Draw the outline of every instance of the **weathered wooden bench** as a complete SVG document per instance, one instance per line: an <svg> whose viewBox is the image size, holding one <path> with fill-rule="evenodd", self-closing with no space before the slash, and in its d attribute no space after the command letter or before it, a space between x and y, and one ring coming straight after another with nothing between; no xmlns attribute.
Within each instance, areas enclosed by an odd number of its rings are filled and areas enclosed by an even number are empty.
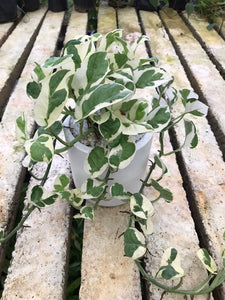
<svg viewBox="0 0 225 300"><path fill-rule="evenodd" d="M165 160L170 173L164 177L163 184L173 192L174 200L170 205L160 201L155 205L154 226L154 233L150 238L148 244L149 251L145 259L146 269L149 274L154 275L159 266L163 250L171 246L176 248L180 252L185 272L184 288L191 288L200 280L205 278L207 274L195 254L199 246L207 248L219 266L221 266L221 252L224 246L223 235L225 228L225 106L225 41L215 30L207 31L205 21L193 15L188 19L185 14L179 15L175 11L157 13L142 11L137 13L135 9L130 7L116 10L102 3L99 9L98 20L98 32L103 34L118 27L123 29L125 37L131 39L138 33L146 33L150 38L150 44L140 47L138 54L147 57L149 53L158 58L161 66L175 75L175 88L192 88L200 95L200 99L209 105L209 115L196 121L199 138L198 148L190 151L186 149L177 155ZM32 135L35 126L32 116L32 102L26 95L26 86L35 62L43 62L50 56L56 54L57 44L62 35L65 18L64 12L57 13L49 12L45 6L37 11L25 15L16 26L12 23L0 24L0 108L1 112L0 141L0 226L8 232L13 227L25 176L25 171L21 163L25 154L14 151L15 139L15 119L25 111L29 119L29 134ZM68 263L71 217L71 210L68 204L62 201L47 209L34 211L27 220L24 228L18 232L13 256L4 288L2 300L24 299L57 300L65 299L65 293ZM107 300L160 299L162 291L154 286L142 282L137 268L133 261L123 255L123 240L120 236L126 228L128 219L120 211L128 209L126 207L100 208L96 212L94 222L85 221L82 264L82 280L80 292L80 300ZM65 15L69 20L65 35L65 41L86 33L87 13L79 13L73 10L71 16ZM70 173L69 164L65 156L54 161L52 172L47 183L49 188L59 165L66 173ZM166 147L170 150L177 144L181 144L182 128L177 127L167 139ZM210 299L221 300L225 299L225 284L212 295ZM0 245L0 269L2 268L5 252L5 244ZM163 299L189 299L181 295L166 294ZM152 189L145 188L145 194L154 197ZM202 295L194 299L209 299L209 295ZM157 150L156 140L150 154ZM30 185L35 183L31 180Z"/></svg>

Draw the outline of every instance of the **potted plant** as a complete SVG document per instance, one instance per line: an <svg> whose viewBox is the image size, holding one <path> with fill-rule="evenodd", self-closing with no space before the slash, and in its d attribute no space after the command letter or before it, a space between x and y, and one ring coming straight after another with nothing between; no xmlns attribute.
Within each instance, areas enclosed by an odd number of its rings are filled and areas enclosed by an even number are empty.
<svg viewBox="0 0 225 300"><path fill-rule="evenodd" d="M88 12L90 10L95 10L96 6L96 1L94 0L73 0L75 10L79 12Z"/></svg>
<svg viewBox="0 0 225 300"><path fill-rule="evenodd" d="M48 9L54 12L58 12L67 10L68 8L67 0L48 0Z"/></svg>
<svg viewBox="0 0 225 300"><path fill-rule="evenodd" d="M23 11L28 12L34 11L39 9L40 5L40 0L18 0L18 5Z"/></svg>
<svg viewBox="0 0 225 300"><path fill-rule="evenodd" d="M1 0L0 3L0 23L8 22L13 21L16 19L17 15L17 1L15 0Z"/></svg>
<svg viewBox="0 0 225 300"><path fill-rule="evenodd" d="M184 142L182 146L171 153L177 152L183 147L189 147L194 148L197 144L196 130L193 121L187 119L188 115L202 116L207 113L207 107L198 100L198 96L192 91L185 89L177 91L172 87L173 77L162 69L154 65L157 60L149 58L135 59L135 52L138 44L148 39L144 35L131 44L122 39L122 30L114 30L103 37L97 33L92 36L83 36L78 39L70 41L65 45L61 57L51 57L42 66L37 63L32 75L32 80L27 86L27 93L34 101L34 118L39 126L33 138L27 138L25 116L20 116L17 120L17 136L21 147L25 147L27 154L23 164L28 167L33 177L32 169L39 162L46 164L46 172L40 183L33 187L28 196L29 202L26 213L16 228L5 237L3 231L0 232L0 241L3 242L9 239L24 222L29 215L36 208L41 208L54 203L56 198L60 197L67 200L77 211L75 218L84 218L93 220L95 211L99 205L104 204L108 205L115 200L120 201L112 204L130 203L130 218L127 230L124 233L124 247L125 255L134 259L142 274L151 282L169 292L188 294L192 295L208 293L221 283L225 278L225 268L215 275L215 263L205 250L200 249L198 255L211 273L208 278L195 289L191 290L180 290L184 274L178 263L178 255L176 249L172 248L166 250L157 276L167 279L180 278L180 283L175 287L171 287L161 284L157 279L148 277L141 265L140 261L146 252L145 238L153 232L151 218L154 212L153 203L161 198L168 202L172 201L172 195L170 191L160 185L160 181L167 171L162 158L170 153L165 153L163 139L165 132L182 120L185 128ZM84 161L78 169L81 173L84 165L85 173L81 174L81 183L73 170L76 188L69 189L70 179L64 174L59 174L55 180L54 191L46 191L44 184L48 175L53 157L69 150L72 158L74 150L76 157L80 148L85 148ZM158 134L161 147L151 163L146 178L142 177L148 157L141 154L142 163L140 167L135 162L137 150L143 148L138 146L139 142L143 143L148 153L152 134ZM124 176L127 180L122 179L116 175L126 170L132 163L142 180L136 179L137 186L133 189L127 183L129 179L129 172ZM144 187L150 185L159 192L159 197L155 199L147 199L143 193ZM151 100L137 97L136 89L148 89ZM183 105L183 112L176 115L174 108L179 97ZM161 175L155 179L150 178L155 167L161 169ZM209 287L204 287L213 277L217 277ZM85 204L86 199L90 200L93 204ZM66 139L61 135L64 127ZM150 93L155 89L155 94Z"/></svg>

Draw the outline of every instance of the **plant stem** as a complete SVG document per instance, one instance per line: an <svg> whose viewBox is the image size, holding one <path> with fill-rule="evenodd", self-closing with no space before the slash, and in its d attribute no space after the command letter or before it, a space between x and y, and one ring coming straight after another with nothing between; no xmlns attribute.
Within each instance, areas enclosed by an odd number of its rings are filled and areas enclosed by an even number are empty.
<svg viewBox="0 0 225 300"><path fill-rule="evenodd" d="M180 282L177 286L173 287L169 287L165 285L162 284L153 278L149 277L141 265L141 263L140 262L136 260L135 262L141 273L145 278L153 284L160 288L161 288L167 292L179 294L190 295L198 295L210 293L211 291L210 287L203 290L203 287L207 284L208 284L211 279L212 279L213 275L211 274L198 286L195 289L191 290L178 290L179 286L181 286L182 282Z"/></svg>
<svg viewBox="0 0 225 300"><path fill-rule="evenodd" d="M74 140L67 144L67 146L62 148L58 149L55 150L55 154L59 154L66 151L74 145L74 144L90 134L92 132L94 132L94 128L91 128L89 129L84 133L76 138Z"/></svg>
<svg viewBox="0 0 225 300"><path fill-rule="evenodd" d="M5 237L0 239L0 243L6 242L8 240L15 234L16 234L18 230L22 227L24 223L29 216L36 207L37 206L32 205L28 208L27 212L20 221L14 229Z"/></svg>

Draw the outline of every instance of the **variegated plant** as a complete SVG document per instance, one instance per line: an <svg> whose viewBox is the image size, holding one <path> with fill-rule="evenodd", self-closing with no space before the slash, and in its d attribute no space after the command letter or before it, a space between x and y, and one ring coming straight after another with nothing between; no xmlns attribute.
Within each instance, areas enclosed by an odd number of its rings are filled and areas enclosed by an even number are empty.
<svg viewBox="0 0 225 300"><path fill-rule="evenodd" d="M66 44L61 57L51 57L42 65L37 64L32 74L32 80L27 86L27 93L34 101L34 119L39 127L32 139L28 137L25 118L20 116L17 120L17 134L20 145L24 147L27 153L24 163L32 173L33 166L39 162L46 163L46 173L38 185L33 188L29 195L29 201L27 213L19 223L20 227L35 207L41 208L54 203L56 198L60 197L68 200L70 204L79 211L74 218L87 218L93 220L95 211L100 200L110 201L112 197L130 203L130 219L127 230L124 234L124 246L125 254L135 260L142 273L147 277L140 264L140 260L146 252L146 237L154 232L151 218L154 213L153 203L161 198L168 202L172 202L172 193L167 189L162 187L159 182L168 171L161 157L171 154L164 152L164 133L179 122L184 121L185 134L183 145L171 153L179 151L184 147L194 148L197 144L197 136L195 126L192 120L188 120L188 115L202 116L207 114L207 107L198 100L198 96L192 91L185 89L178 91L171 87L174 78L162 69L156 66L157 59L135 59L135 52L139 43L147 40L147 36L142 36L135 42L131 44L122 39L122 30L115 30L102 37L99 33L92 36L83 36ZM65 174L59 174L54 185L54 191L46 191L44 185L54 156L66 151L77 142L88 136L91 132L95 132L97 137L105 141L104 146L96 146L90 152L83 167L90 175L80 188L69 189L70 180ZM108 188L110 178L114 172L129 165L133 158L136 150L134 136L149 132L158 133L161 147L151 164L146 178L143 182L140 190L133 193L126 191L120 182L116 182ZM183 278L183 271L178 262L176 249L172 248L166 251L157 275L166 279L177 278ZM64 121L67 116L72 116L75 123L80 123L80 135L68 144L60 135ZM157 199L147 199L143 193L144 186L150 186L159 192ZM136 97L136 89L148 89L150 95L148 99ZM183 112L176 115L173 109L178 99L183 105ZM180 292L180 290L160 285L156 279L149 280L168 291ZM201 251L199 255L203 261L210 264L210 260L205 251ZM150 178L155 167L161 170L161 174L156 178ZM5 241L17 231L18 227L4 238L1 232L1 241ZM89 198L96 203L92 206L86 206L84 201ZM204 290L204 284L201 289L195 290L195 294ZM85 121L88 125L88 130L83 130ZM193 291L185 291L185 293L193 294ZM56 140L60 145L56 149ZM212 268L215 273L214 264ZM224 280L224 269L222 277Z"/></svg>

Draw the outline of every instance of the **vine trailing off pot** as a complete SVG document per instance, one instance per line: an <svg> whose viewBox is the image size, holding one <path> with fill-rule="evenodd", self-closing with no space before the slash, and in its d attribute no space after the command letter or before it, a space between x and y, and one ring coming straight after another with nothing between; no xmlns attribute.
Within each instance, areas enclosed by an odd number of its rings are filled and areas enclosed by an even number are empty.
<svg viewBox="0 0 225 300"><path fill-rule="evenodd" d="M98 32L92 36L83 36L66 44L60 57L51 57L41 65L37 63L32 75L32 80L27 86L27 93L34 101L34 119L39 126L33 138L28 138L26 116L20 116L17 120L18 151L26 150L27 154L23 163L36 179L37 183L31 190L27 196L28 200L26 211L16 228L6 236L3 229L0 236L0 242L6 241L22 227L25 221L36 208L41 209L54 203L58 198L65 199L77 210L75 218L94 219L94 213L100 204L104 203L108 205L116 199L120 203L129 203L130 207L127 229L124 233L124 247L125 255L134 259L144 277L154 284L169 292L193 295L208 293L223 282L225 278L225 260L223 252L223 268L217 272L215 263L205 249L199 249L198 256L211 274L193 290L180 290L184 276L183 270L179 264L178 254L175 248L166 249L156 278L149 277L142 268L141 261L146 252L146 238L154 232L151 219L154 212L154 202L159 201L171 202L173 198L172 193L160 184L161 179L166 175L167 169L163 161L163 157L179 151L184 147L194 148L197 144L196 128L192 120L188 119L189 115L202 116L207 115L207 107L198 100L198 96L191 90L185 89L178 91L172 87L173 77L162 69L156 66L158 60L151 58L136 59L135 54L137 46L148 38L142 35L135 43L129 43L123 39L121 30L115 30L102 37ZM75 182L76 188L70 189L70 179L64 174L60 174L56 177L53 191L46 190L45 185L54 156L59 155L68 150L72 151L83 140L88 138L93 133L100 142L87 151L84 163L81 167L86 174L81 182ZM143 172L148 159L141 167L141 177L135 190L131 190L129 185L117 178L116 174L124 171L132 164L137 152L139 140L143 140L150 134L158 134L160 143L160 149L148 168L147 175L143 177ZM177 149L169 153L164 152L164 133L182 121L185 129L184 143ZM73 122L78 126L79 132L71 141L63 137L63 126L68 127L67 122L68 117L73 118ZM43 178L36 178L32 170L40 163L46 163L46 171ZM143 192L145 186L150 186L158 192L159 196L155 199L147 199ZM160 278L170 280L178 277L179 283L174 287L166 286L160 282ZM145 89L150 92L148 99L137 97L136 89ZM156 166L162 171L158 178L153 179L151 175ZM183 112L175 114L178 100L183 104ZM93 204L86 203L85 200L91 200ZM148 139L148 150L151 145ZM153 89L156 93L151 97ZM65 128L65 132L70 129Z"/></svg>

